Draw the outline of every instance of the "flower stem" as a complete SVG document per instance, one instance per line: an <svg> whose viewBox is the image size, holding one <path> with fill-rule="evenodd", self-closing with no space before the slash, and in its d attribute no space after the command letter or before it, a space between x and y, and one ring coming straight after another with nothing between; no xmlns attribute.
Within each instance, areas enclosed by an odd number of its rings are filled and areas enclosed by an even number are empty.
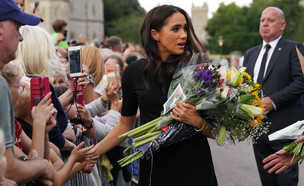
<svg viewBox="0 0 304 186"><path fill-rule="evenodd" d="M161 131L157 131L155 132L148 133L146 134L141 136L134 139L134 143L135 143L139 142L143 140L151 137L157 135L157 136L161 133L163 132Z"/></svg>
<svg viewBox="0 0 304 186"><path fill-rule="evenodd" d="M142 140L138 142L133 144L135 148L137 148L147 143L156 139L158 135L159 134L155 135L144 140Z"/></svg>
<svg viewBox="0 0 304 186"><path fill-rule="evenodd" d="M120 139L127 137L130 137L139 133L150 129L156 125L162 118L163 117L159 117L141 126L134 129L119 136Z"/></svg>
<svg viewBox="0 0 304 186"><path fill-rule="evenodd" d="M123 167L133 162L134 161L135 161L141 158L142 157L144 156L140 153L137 154L127 161L125 163L121 164L120 163L121 167ZM138 152L140 152L139 150Z"/></svg>

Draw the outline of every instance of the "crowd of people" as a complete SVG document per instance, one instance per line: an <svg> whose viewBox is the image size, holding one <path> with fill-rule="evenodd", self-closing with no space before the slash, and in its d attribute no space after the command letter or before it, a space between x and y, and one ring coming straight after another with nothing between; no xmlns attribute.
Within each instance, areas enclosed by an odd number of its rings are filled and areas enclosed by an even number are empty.
<svg viewBox="0 0 304 186"><path fill-rule="evenodd" d="M189 61L193 54L207 51L196 35L189 15L181 8L171 5L156 6L146 14L140 32L144 53L140 48L129 43L124 44L121 38L114 36L108 37L102 42L87 42L86 36L82 34L68 42L66 28L68 24L65 20L58 19L53 22L54 33L49 33L40 26L42 20L39 16L39 10L31 15L23 12L23 0L6 0L0 2L0 124L0 185L109 185L120 186L132 184L142 186L153 185L158 186L167 185L199 185L216 186L217 182L211 154L207 138L215 138L210 121L206 121L191 104L177 102L172 111L171 116L174 120L188 124L194 127L197 133L191 138L156 151L150 159L144 159L122 168L116 162L124 156L123 150L130 145L130 141L117 137L139 125L159 117L167 98L168 88L179 63ZM279 130L298 120L303 120L303 106L300 98L304 92L304 78L296 52L295 45L304 53L304 47L299 43L285 39L281 36L286 25L283 11L275 7L268 7L262 12L260 22L260 34L264 43L249 50L244 54L244 65L254 81L262 85L261 97L265 107L265 119L271 123L269 133ZM295 162L290 164L291 155L281 150L290 140L270 142L265 134L253 145L262 186L279 185L298 185L298 167ZM77 78L71 76L69 69L69 47L80 46L82 71ZM33 104L31 86L35 78L41 81L47 79L50 92L41 97L37 105ZM115 81L109 81L113 77L107 76L111 66L115 66Z"/></svg>

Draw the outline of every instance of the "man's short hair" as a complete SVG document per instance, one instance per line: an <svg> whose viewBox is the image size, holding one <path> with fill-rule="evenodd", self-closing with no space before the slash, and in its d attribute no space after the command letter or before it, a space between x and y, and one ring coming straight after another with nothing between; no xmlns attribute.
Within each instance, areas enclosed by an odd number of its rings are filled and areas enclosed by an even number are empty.
<svg viewBox="0 0 304 186"><path fill-rule="evenodd" d="M116 36L113 36L109 37L109 38L105 40L104 44L104 48L108 48L114 51L115 49L121 46L122 40L122 39Z"/></svg>
<svg viewBox="0 0 304 186"><path fill-rule="evenodd" d="M61 29L65 26L67 26L67 22L64 20L60 19L56 19L53 23L52 26L55 32L59 32L63 30Z"/></svg>

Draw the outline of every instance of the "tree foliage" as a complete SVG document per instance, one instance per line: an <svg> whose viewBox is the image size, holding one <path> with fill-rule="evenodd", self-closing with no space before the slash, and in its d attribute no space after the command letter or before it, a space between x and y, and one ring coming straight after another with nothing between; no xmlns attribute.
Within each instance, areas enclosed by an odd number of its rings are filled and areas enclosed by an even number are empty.
<svg viewBox="0 0 304 186"><path fill-rule="evenodd" d="M213 17L208 21L207 30L210 37L207 47L212 53L219 53L220 50L218 42L220 36L222 36L224 41L223 50L224 55L236 50L243 52L256 45L260 44L262 40L259 34L259 22L262 11L269 6L274 6L278 7L284 11L287 24L283 34L285 38L302 42L304 41L304 36L303 32L304 26L303 7L299 6L299 0L253 0L252 4L248 7L239 7L234 3L226 5L221 3L217 11L213 15Z"/></svg>
<svg viewBox="0 0 304 186"><path fill-rule="evenodd" d="M108 36L117 35L115 36L121 37L124 42L129 42L137 44L140 43L140 30L141 24L146 13L144 9L139 5L138 0L104 0L104 15L105 35Z"/></svg>

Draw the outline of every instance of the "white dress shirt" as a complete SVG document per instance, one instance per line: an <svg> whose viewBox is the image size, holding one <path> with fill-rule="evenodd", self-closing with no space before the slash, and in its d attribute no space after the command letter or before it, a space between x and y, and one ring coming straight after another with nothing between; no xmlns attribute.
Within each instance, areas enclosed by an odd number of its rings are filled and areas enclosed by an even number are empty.
<svg viewBox="0 0 304 186"><path fill-rule="evenodd" d="M269 43L267 43L264 41L263 40L263 45L262 49L261 49L255 65L253 74L254 76L253 78L254 82L257 82L258 76L260 69L262 61L263 56L266 50L265 45L268 44L271 46L271 47L268 52L267 58L265 66L264 77L267 71L268 65L275 48L278 42L281 38L283 36L279 36L278 38L274 40Z"/></svg>

